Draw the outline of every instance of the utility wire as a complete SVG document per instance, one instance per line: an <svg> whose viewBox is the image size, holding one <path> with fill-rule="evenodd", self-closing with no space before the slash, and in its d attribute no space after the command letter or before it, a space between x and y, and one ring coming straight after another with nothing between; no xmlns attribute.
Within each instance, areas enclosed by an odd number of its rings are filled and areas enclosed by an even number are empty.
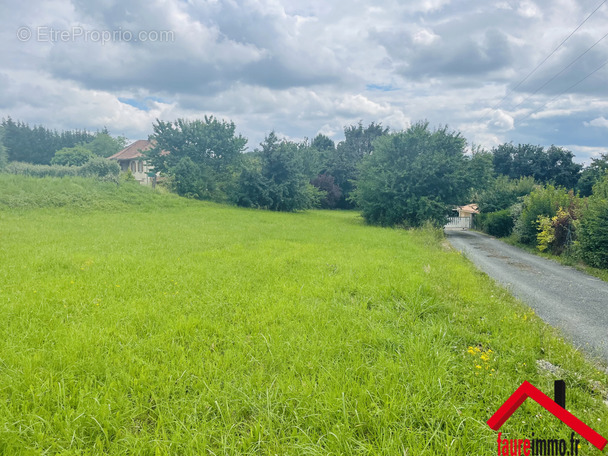
<svg viewBox="0 0 608 456"><path fill-rule="evenodd" d="M507 91L506 95L497 103L490 108L490 112L494 110L504 102L513 92L516 89L522 84L533 74L553 55L567 42L569 38L575 34L608 0L604 0L571 32L549 55L548 55L531 71L521 80L513 87ZM483 120L488 114L484 114L479 120Z"/></svg>
<svg viewBox="0 0 608 456"><path fill-rule="evenodd" d="M608 36L608 32L604 36L597 41L590 47L572 61L565 67L551 78L535 90L521 102L512 108L510 109L515 109L520 106L528 100L539 91L543 88L547 86L547 85L558 77L575 63L579 60L598 44Z"/></svg>
<svg viewBox="0 0 608 456"><path fill-rule="evenodd" d="M580 80L558 94L553 98L535 110L514 122L514 125L521 124L522 121L535 114L542 110L545 107L557 99L566 92L570 90L578 85L600 70L608 64L608 59L604 63Z"/></svg>

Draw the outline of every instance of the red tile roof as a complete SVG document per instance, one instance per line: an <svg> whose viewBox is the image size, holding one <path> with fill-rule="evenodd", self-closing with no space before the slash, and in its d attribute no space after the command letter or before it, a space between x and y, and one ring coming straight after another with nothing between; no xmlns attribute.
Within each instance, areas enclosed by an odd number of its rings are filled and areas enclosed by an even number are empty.
<svg viewBox="0 0 608 456"><path fill-rule="evenodd" d="M463 206L459 206L458 209L459 211L467 213L477 214L479 213L478 206L478 205L473 203Z"/></svg>
<svg viewBox="0 0 608 456"><path fill-rule="evenodd" d="M128 160L137 158L143 156L142 152L150 149L154 146L150 141L146 140L138 140L133 143L124 149L108 158L118 160Z"/></svg>

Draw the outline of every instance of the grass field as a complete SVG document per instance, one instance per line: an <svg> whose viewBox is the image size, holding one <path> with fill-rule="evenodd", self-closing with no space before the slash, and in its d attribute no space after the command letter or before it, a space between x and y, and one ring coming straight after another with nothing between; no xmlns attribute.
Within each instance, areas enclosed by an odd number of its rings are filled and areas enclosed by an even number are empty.
<svg viewBox="0 0 608 456"><path fill-rule="evenodd" d="M125 454L152 455L289 454L468 455L497 454L497 434L484 423L525 379L552 396L553 376L536 368L540 358L565 369L568 409L604 436L608 436L608 409L603 402L607 381L604 368L585 359L534 315L449 247L440 233L430 230L409 231L365 226L356 212L269 213L185 200L130 185L101 184L83 180L35 179L0 175L0 454ZM503 438L542 436L569 439L571 431L534 402L526 401L502 428ZM580 455L600 452L582 441Z"/></svg>

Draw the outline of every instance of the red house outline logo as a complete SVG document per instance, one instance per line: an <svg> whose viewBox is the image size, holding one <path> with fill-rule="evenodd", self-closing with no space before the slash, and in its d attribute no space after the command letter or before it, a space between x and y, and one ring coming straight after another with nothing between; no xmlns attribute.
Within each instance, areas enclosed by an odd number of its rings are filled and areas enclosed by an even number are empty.
<svg viewBox="0 0 608 456"><path fill-rule="evenodd" d="M587 425L550 398L526 380L522 384L492 416L487 422L491 429L498 431L500 428L521 405L528 397L531 398L578 434L600 450L603 450L608 441L603 437Z"/></svg>

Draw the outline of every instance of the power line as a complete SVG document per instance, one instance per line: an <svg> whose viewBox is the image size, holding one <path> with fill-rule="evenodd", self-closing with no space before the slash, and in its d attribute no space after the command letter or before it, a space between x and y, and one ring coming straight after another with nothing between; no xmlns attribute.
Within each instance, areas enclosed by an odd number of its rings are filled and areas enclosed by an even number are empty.
<svg viewBox="0 0 608 456"><path fill-rule="evenodd" d="M549 55L548 55L531 71L521 80L513 87L507 91L506 95L497 103L490 108L490 112L494 110L499 106L522 84L533 74L553 55L567 42L569 38L575 34L608 0L604 0L571 32ZM484 119L488 115L486 114L479 119L480 120Z"/></svg>
<svg viewBox="0 0 608 456"><path fill-rule="evenodd" d="M514 125L519 124L524 120L540 111L549 104L553 102L566 92L570 90L578 85L600 70L608 64L608 59L604 63L580 80L566 89L561 92L553 98L535 110L531 112L515 122L514 121Z"/></svg>
<svg viewBox="0 0 608 456"><path fill-rule="evenodd" d="M516 105L511 109L515 109L520 106L524 103L539 91L543 88L547 86L547 85L558 77L575 63L579 60L598 44L608 36L608 32L604 36L597 41L590 47L572 61L565 67L539 87L536 89L527 97L521 102Z"/></svg>

